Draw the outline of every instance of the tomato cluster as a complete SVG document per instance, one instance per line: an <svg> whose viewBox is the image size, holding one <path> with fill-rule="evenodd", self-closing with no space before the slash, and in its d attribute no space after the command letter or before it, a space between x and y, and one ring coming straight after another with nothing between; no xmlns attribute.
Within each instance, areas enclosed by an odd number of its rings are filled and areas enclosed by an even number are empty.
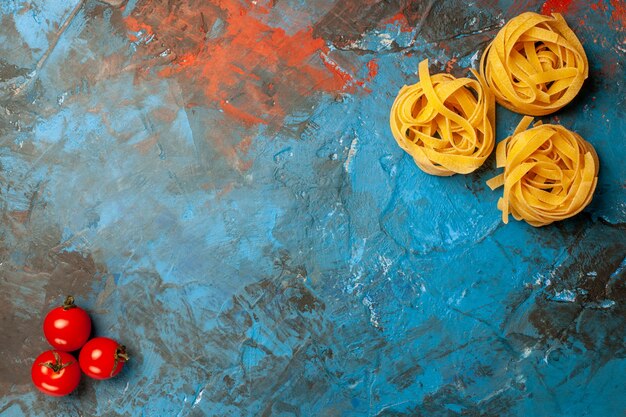
<svg viewBox="0 0 626 417"><path fill-rule="evenodd" d="M34 385L43 393L54 396L64 396L73 391L80 383L81 371L92 378L101 380L110 378L118 374L122 369L125 362L129 359L124 346L112 339L104 337L96 337L90 340L91 328L91 319L85 310L75 305L73 296L68 296L63 305L50 311L44 320L43 329L45 337L54 350L45 351L35 359L31 371L31 375ZM79 361L69 352L77 351L80 348Z"/></svg>

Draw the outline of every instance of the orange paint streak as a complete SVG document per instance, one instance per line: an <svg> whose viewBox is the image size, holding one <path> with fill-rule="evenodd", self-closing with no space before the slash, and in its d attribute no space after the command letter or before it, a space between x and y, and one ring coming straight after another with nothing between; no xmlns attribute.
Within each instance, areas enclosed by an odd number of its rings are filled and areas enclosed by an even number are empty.
<svg viewBox="0 0 626 417"><path fill-rule="evenodd" d="M372 59L367 63L368 73L368 80L371 81L378 73L379 68L378 63L376 59Z"/></svg>
<svg viewBox="0 0 626 417"><path fill-rule="evenodd" d="M192 83L193 105L219 106L228 117L251 124L272 122L279 125L290 110L314 91L333 92L354 90L365 83L357 79L328 56L330 52L323 39L314 38L312 28L289 34L280 28L271 27L257 19L252 12L263 12L263 6L249 4L249 10L239 0L223 0L191 1L171 12L165 1L155 2L140 1L133 14L124 20L132 38L140 30L152 34L176 57L171 64L160 68L155 72L162 77L177 77L182 86ZM208 32L218 20L223 22L221 32L213 39L208 38ZM204 96L199 98L198 91Z"/></svg>
<svg viewBox="0 0 626 417"><path fill-rule="evenodd" d="M183 68L193 66L196 62L197 56L192 53L187 53L177 58L176 63L179 67Z"/></svg>
<svg viewBox="0 0 626 417"><path fill-rule="evenodd" d="M363 81L357 80L353 77L336 62L332 60L329 56L324 53L320 53L320 57L321 57L323 61L325 66L334 74L336 78L341 79L345 87L350 87L356 85L362 86L364 83Z"/></svg>
<svg viewBox="0 0 626 417"><path fill-rule="evenodd" d="M382 22L383 25L395 25L399 27L402 32L410 32L414 29L409 23L407 18L403 12L399 12L387 20Z"/></svg>
<svg viewBox="0 0 626 417"><path fill-rule="evenodd" d="M147 34L151 34L154 33L151 26L148 25L138 20L131 16L128 16L124 21L127 27L130 31L136 32L143 31L147 33Z"/></svg>
<svg viewBox="0 0 626 417"><path fill-rule="evenodd" d="M407 20L406 19L405 15L401 12L399 12L393 16L385 21L381 22L384 24L393 24L400 23Z"/></svg>
<svg viewBox="0 0 626 417"><path fill-rule="evenodd" d="M221 101L221 106L224 112L229 115L234 117L244 122L252 124L260 123L261 124L266 124L267 122L262 119L249 114L242 110L225 101Z"/></svg>
<svg viewBox="0 0 626 417"><path fill-rule="evenodd" d="M174 66L169 66L165 67L157 72L158 75L165 78L173 76L173 75L182 71L186 68L193 67L196 63L197 55L190 53L186 53L177 57L173 62Z"/></svg>
<svg viewBox="0 0 626 417"><path fill-rule="evenodd" d="M350 61L337 61L337 55L329 50L324 40L314 37L312 27L293 33L266 24L258 19L263 9L248 1L238 0L187 0L172 8L169 0L139 0L131 15L123 21L131 41L142 41L154 35L153 43L137 42L136 55L136 77L148 76L151 72L160 77L174 79L180 87L184 105L192 114L197 106L220 110L224 120L219 120L203 134L210 145L233 169L244 171L250 168L254 162L244 157L252 145L252 137L246 132L253 126L266 125L275 130L279 129L286 115L294 110L309 105L307 98L318 92L336 93L343 92L368 91L363 84L377 75L378 63L371 60L367 65L368 78L357 80L353 74L361 73L362 68L353 68ZM140 152L147 152L156 144L156 137L151 137L135 145ZM159 114L154 117L167 118L168 114ZM264 2L263 8L273 3ZM165 50L167 57L160 56Z"/></svg>

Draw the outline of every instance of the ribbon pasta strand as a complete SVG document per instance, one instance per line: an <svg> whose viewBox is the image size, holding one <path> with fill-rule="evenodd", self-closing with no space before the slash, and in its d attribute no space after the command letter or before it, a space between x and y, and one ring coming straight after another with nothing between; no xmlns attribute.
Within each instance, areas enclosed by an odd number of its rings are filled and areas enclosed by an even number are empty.
<svg viewBox="0 0 626 417"><path fill-rule="evenodd" d="M534 118L525 116L517 127L513 135L499 143L496 150L497 167L504 167L504 173L486 182L492 190L504 185L503 197L498 200L498 207L502 212L502 221L507 224L509 212L518 220L523 220L535 227L539 227L574 216L584 209L590 202L596 187L599 168L599 161L596 152L592 146L577 134L558 125L535 123L533 128L527 129Z"/></svg>
<svg viewBox="0 0 626 417"><path fill-rule="evenodd" d="M498 103L512 111L526 115L541 116L555 112L570 102L580 90L584 81L588 76L588 61L581 43L559 13L546 16L531 12L526 12L510 20L498 33L481 57L480 70L488 86L493 92Z"/></svg>
<svg viewBox="0 0 626 417"><path fill-rule="evenodd" d="M481 76L472 70L478 80L466 78L458 78L446 73L429 75L428 61L424 60L419 65L419 82L413 85L403 87L399 92L392 106L390 114L390 127L393 135L399 146L412 156L418 167L428 174L440 176L449 176L456 173L465 174L472 172L482 165L494 148L495 102L492 93L485 87Z"/></svg>

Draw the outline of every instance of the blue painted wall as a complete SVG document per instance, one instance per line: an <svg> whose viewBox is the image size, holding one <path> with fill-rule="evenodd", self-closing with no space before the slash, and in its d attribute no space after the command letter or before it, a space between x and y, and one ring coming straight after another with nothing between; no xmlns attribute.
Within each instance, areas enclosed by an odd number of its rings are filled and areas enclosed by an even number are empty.
<svg viewBox="0 0 626 417"><path fill-rule="evenodd" d="M173 2L140 0L97 2L92 0L11 2L0 2L0 334L0 414L4 416L598 416L624 416L626 372L626 181L624 133L624 2L620 1L481 1L472 2L274 1ZM393 140L388 129L388 111L399 88L416 81L417 63L428 57L433 69L465 76L476 65L482 49L506 20L523 11L561 11L585 45L591 67L590 76L576 101L547 119L575 130L595 146L602 163L594 202L577 218L539 229L515 221L503 226L496 205L498 195L484 185L496 172L493 157L474 175L439 178L423 174ZM96 334L114 337L127 345L132 359L116 379L100 382L84 379L76 393L61 399L44 397L31 386L29 374L33 358L47 347L40 328L43 315L70 293L92 314ZM521 116L498 108L497 139L510 135Z"/></svg>

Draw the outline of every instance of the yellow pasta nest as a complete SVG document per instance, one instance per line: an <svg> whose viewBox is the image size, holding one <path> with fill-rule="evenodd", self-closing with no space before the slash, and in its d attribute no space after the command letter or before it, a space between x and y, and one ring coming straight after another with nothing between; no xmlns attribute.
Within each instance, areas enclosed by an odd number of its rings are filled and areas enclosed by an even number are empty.
<svg viewBox="0 0 626 417"><path fill-rule="evenodd" d="M424 60L419 65L419 82L413 85L404 86L399 92L390 111L390 125L393 135L399 146L412 156L416 164L427 173L440 176L449 176L457 173L468 174L482 165L493 149L494 145L494 102L492 94L479 81L467 78L456 78L449 74L440 74L430 75L428 69L428 61ZM480 76L474 72L480 81Z"/></svg>
<svg viewBox="0 0 626 417"><path fill-rule="evenodd" d="M504 189L503 197L498 200L498 207L502 212L503 223L508 223L508 214L511 213L516 220L524 220L535 227L544 226L556 221L571 217L583 210L590 202L596 187L599 164L596 152L592 146L577 134L558 125L542 124L538 121L533 128L526 130L532 121L533 117L524 117L512 135L498 144L496 152L497 167L504 167L504 173L488 181L488 185L492 190L503 185Z"/></svg>
<svg viewBox="0 0 626 417"><path fill-rule="evenodd" d="M540 116L555 112L570 102L580 90L584 81L588 75L588 61L582 45L560 14L554 13L552 17L526 12L510 20L500 31L484 52L481 59L480 70L487 84L493 92L498 103L512 111L527 115Z"/></svg>

